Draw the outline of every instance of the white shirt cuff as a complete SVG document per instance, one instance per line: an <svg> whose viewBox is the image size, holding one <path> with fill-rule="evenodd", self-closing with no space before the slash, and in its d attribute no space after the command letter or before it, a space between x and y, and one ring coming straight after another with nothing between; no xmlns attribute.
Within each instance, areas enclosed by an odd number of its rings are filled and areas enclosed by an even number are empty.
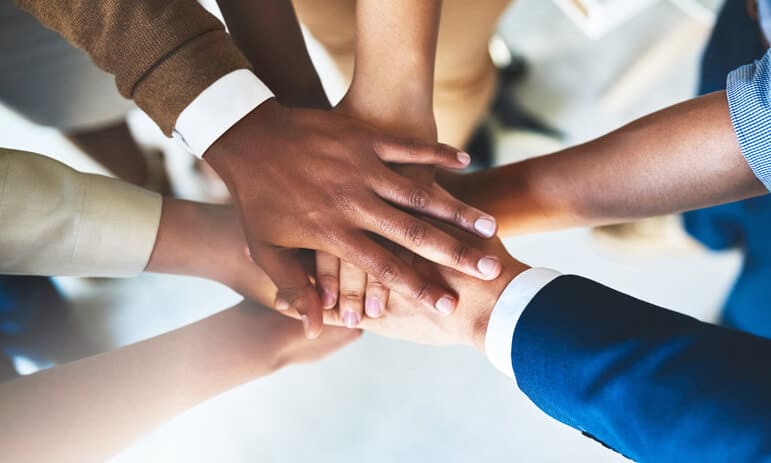
<svg viewBox="0 0 771 463"><path fill-rule="evenodd" d="M179 140L189 152L201 158L211 145L233 126L258 106L275 95L250 70L241 69L231 72L221 77L202 92L179 114L173 134L174 138Z"/></svg>
<svg viewBox="0 0 771 463"><path fill-rule="evenodd" d="M491 363L500 371L514 380L514 374L511 359L511 351L514 332L518 321L522 313L539 291L556 278L562 275L558 271L544 268L533 268L523 272L514 278L504 291L493 309L488 324L485 340L485 352Z"/></svg>

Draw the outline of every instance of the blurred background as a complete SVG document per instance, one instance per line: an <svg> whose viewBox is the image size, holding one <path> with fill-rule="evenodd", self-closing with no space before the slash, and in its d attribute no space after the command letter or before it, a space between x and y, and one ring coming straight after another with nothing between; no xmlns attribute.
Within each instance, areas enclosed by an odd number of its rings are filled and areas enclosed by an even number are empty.
<svg viewBox="0 0 771 463"><path fill-rule="evenodd" d="M485 358L472 350L427 348L365 335L361 341L328 359L310 366L293 367L220 396L173 420L115 458L116 463L160 461L401 462L535 461L614 462L625 459L541 413L510 381L490 366ZM489 50L500 70L502 83L490 114L473 139L471 152L483 163L507 163L556 150L597 137L639 116L696 95L700 58L721 0L585 0L517 0L506 12ZM709 252L683 233L678 216L598 230L580 229L506 239L510 253L527 263L584 275L646 300L707 320L715 320L742 262L739 251ZM65 306L57 308L56 334L42 349L21 345L4 350L18 372L26 374L51 365L57 359L50 353L64 345L76 356L101 351L155 335L226 308L241 298L219 284L192 278L148 275L126 280L54 279ZM143 114L131 109L127 123L153 165L165 166L167 178L156 179L155 186L195 200L221 200L225 190L181 148L165 138ZM62 136L58 130L35 124L6 106L0 107L0 145L48 154L84 171L108 172L80 150L92 141ZM311 52L329 93L338 98L344 91L342 80L321 47L309 37ZM108 145L116 154L125 147Z"/></svg>

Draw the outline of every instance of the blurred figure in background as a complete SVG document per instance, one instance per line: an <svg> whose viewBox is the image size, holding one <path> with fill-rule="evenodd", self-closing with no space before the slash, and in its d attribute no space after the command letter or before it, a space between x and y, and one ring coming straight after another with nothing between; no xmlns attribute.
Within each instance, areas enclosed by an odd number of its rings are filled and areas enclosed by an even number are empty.
<svg viewBox="0 0 771 463"><path fill-rule="evenodd" d="M36 124L55 128L86 154L122 180L163 193L169 190L160 152L145 151L134 139L126 122L127 113L135 107L132 102L121 97L117 91L112 76L98 69L87 55L66 42L59 34L44 27L32 16L16 7L12 2L0 2L0 103ZM24 357L42 367L77 358L92 352L93 348L72 321L68 305L48 278L23 276L0 276L0 351L6 356L1 362L7 366L0 369L0 380L16 375L10 358Z"/></svg>
<svg viewBox="0 0 771 463"><path fill-rule="evenodd" d="M488 167L492 164L493 136L484 119L492 115L504 128L523 128L551 136L560 136L557 132L540 122L517 104L510 88L526 71L522 58L514 57L507 67L499 71L491 59L488 48L502 15L513 2L509 0L491 0L483 2L467 2L460 0L445 0L442 4L435 71L434 97L433 101L439 141L457 147L466 147L477 165ZM352 81L356 51L356 0L335 0L322 2L311 0L293 0L298 18L324 47L332 58L346 83Z"/></svg>
<svg viewBox="0 0 771 463"><path fill-rule="evenodd" d="M768 243L768 236L771 231L771 196L755 198L685 213L683 222L688 233L711 250L721 250L738 247L742 249L744 260L741 272L724 306L721 318L723 324L766 337L771 337L771 311L757 301L768 300L771 277L771 247ZM771 21L768 2L749 0L727 0L721 10L713 32L703 55L699 88L699 95L726 89L726 76L739 66L762 58L768 47L768 30L762 26L762 20Z"/></svg>

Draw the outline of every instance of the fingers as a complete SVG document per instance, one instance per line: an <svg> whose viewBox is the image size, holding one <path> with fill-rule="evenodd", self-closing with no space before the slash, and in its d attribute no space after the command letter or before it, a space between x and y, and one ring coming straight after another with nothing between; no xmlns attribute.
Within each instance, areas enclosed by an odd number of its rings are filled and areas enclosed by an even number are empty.
<svg viewBox="0 0 771 463"><path fill-rule="evenodd" d="M366 315L371 318L378 318L383 315L388 302L389 291L382 283L372 276L368 276L365 294L365 303L364 307Z"/></svg>
<svg viewBox="0 0 771 463"><path fill-rule="evenodd" d="M385 162L395 163L418 164L439 166L452 169L462 169L466 167L470 164L471 159L469 154L444 144L428 144L421 142L410 140L400 140L383 141L378 142L374 145L374 149L379 158Z"/></svg>
<svg viewBox="0 0 771 463"><path fill-rule="evenodd" d="M320 251L315 253L316 257L316 283L323 309L332 309L337 305L338 297L340 272L340 259L330 254Z"/></svg>
<svg viewBox="0 0 771 463"><path fill-rule="evenodd" d="M342 321L346 327L351 328L357 327L362 318L364 310L364 296L367 277L366 273L348 262L341 261L340 268L340 289L339 310Z"/></svg>
<svg viewBox="0 0 771 463"><path fill-rule="evenodd" d="M364 232L346 232L339 241L340 247L336 251L345 256L351 264L363 270L374 277L386 287L403 295L415 299L424 305L446 315L452 313L457 305L457 297L452 293L420 275L408 264L371 239Z"/></svg>
<svg viewBox="0 0 771 463"><path fill-rule="evenodd" d="M465 204L454 197L437 185L425 186L417 184L394 172L389 172L372 180L372 187L381 198L406 208L446 222L484 238L491 238L497 233L497 225L495 218L471 206Z"/></svg>
<svg viewBox="0 0 771 463"><path fill-rule="evenodd" d="M303 267L296 250L292 250L261 246L257 248L256 252L252 252L252 256L274 282L278 289L275 305L277 310L286 310L293 307L301 314L304 329L307 337L313 339L320 335L323 324L323 319L321 305L318 295L310 282L309 277Z"/></svg>
<svg viewBox="0 0 771 463"><path fill-rule="evenodd" d="M384 237L422 257L433 262L459 271L465 274L485 280L491 280L498 277L502 269L502 264L497 256L484 253L440 230L426 221L391 207L384 203L370 207L369 223L364 222L368 230Z"/></svg>

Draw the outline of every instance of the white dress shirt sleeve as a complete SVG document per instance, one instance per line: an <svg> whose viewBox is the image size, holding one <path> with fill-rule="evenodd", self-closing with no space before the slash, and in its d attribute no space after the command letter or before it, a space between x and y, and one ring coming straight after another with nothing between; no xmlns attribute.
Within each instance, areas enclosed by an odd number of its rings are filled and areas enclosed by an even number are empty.
<svg viewBox="0 0 771 463"><path fill-rule="evenodd" d="M245 69L239 69L222 76L195 98L179 115L173 134L174 138L180 141L186 149L200 159L211 145L216 141L228 130L253 110L267 100L275 96L270 89L249 70Z"/></svg>
<svg viewBox="0 0 771 463"><path fill-rule="evenodd" d="M491 363L500 371L514 380L514 374L511 359L511 353L513 337L518 320L525 309L538 292L557 277L562 276L559 272L544 268L533 268L523 272L513 279L504 291L494 307L489 320L485 338L485 352Z"/></svg>

